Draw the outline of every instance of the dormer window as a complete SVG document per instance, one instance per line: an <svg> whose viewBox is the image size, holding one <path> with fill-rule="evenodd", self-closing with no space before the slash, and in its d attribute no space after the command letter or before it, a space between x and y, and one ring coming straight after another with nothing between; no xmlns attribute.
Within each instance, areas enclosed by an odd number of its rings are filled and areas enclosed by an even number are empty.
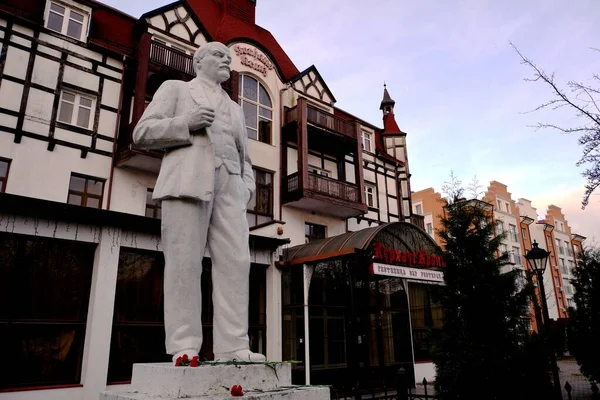
<svg viewBox="0 0 600 400"><path fill-rule="evenodd" d="M73 7L68 6L63 3L53 2L49 2L47 7L46 18L46 28L60 33L80 41L83 41L87 34L87 27L88 15L86 12Z"/></svg>

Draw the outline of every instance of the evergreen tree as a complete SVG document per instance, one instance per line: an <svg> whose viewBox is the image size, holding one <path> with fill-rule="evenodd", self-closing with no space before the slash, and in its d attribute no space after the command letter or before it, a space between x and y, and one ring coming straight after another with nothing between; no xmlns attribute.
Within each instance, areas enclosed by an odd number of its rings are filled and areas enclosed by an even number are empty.
<svg viewBox="0 0 600 400"><path fill-rule="evenodd" d="M600 381L600 249L585 249L580 256L577 266L573 271L574 278L571 282L575 290L574 299L576 307L569 310L569 348L579 364L582 374L594 381Z"/></svg>
<svg viewBox="0 0 600 400"><path fill-rule="evenodd" d="M494 226L491 217L492 210L479 200L467 201L460 198L463 190L453 190L452 197L441 220L442 224L439 234L445 243L443 255L447 266L445 270L445 286L440 288L439 299L444 311L444 321L441 334L434 345L432 354L436 369L436 391L442 400L476 398L497 399L544 398L550 380L544 368L543 354L537 340L533 341L529 336L528 328L529 318L527 289L517 283L519 270L502 273L501 268L508 263L508 252L497 256L497 251L503 239L503 235L494 236Z"/></svg>

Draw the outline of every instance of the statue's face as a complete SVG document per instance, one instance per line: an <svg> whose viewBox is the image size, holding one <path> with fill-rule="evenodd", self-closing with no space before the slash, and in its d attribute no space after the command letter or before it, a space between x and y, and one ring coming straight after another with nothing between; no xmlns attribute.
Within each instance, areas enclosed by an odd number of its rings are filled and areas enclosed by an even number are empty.
<svg viewBox="0 0 600 400"><path fill-rule="evenodd" d="M217 83L225 82L230 76L230 70L231 58L229 49L227 47L220 45L222 46L212 46L198 64L198 73L202 75L206 78Z"/></svg>

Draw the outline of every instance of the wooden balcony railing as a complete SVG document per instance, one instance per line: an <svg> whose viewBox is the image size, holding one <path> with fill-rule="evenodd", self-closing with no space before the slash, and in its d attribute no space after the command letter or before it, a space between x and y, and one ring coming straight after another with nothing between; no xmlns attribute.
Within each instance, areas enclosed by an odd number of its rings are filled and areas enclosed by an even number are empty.
<svg viewBox="0 0 600 400"><path fill-rule="evenodd" d="M358 203L360 200L358 187L352 184L327 177L322 176L309 172L305 188L331 197L354 203ZM299 185L298 172L287 176L287 186L286 184L287 193L292 193L300 190Z"/></svg>
<svg viewBox="0 0 600 400"><path fill-rule="evenodd" d="M307 105L306 115L307 117L307 122L312 124L341 134L350 138L357 139L357 132L355 124L351 121L344 120L334 115L312 106ZM289 123L298 120L298 113L297 106L286 110L285 119L285 123Z"/></svg>
<svg viewBox="0 0 600 400"><path fill-rule="evenodd" d="M183 72L189 75L194 75L193 64L193 57L189 55L152 40L150 47L150 60L169 67L176 70Z"/></svg>
<svg viewBox="0 0 600 400"><path fill-rule="evenodd" d="M425 230L424 215L412 214L410 218L410 220L412 224L417 226L424 230Z"/></svg>

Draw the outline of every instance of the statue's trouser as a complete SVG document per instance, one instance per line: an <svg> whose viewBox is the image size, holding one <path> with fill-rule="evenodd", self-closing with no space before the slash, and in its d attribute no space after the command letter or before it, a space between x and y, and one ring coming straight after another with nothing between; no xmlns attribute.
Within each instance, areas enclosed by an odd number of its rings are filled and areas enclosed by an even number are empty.
<svg viewBox="0 0 600 400"><path fill-rule="evenodd" d="M164 289L164 309L167 353L173 355L180 351L191 349L199 351L202 345L201 300L200 272L206 244L208 245L212 262L213 301L214 309L213 334L213 353L222 353L248 349L248 317L250 260L248 223L246 217L246 205L241 203L247 198L247 190L240 175L230 175L223 165L215 170L215 191L212 202L185 201L177 199L162 200L162 241L165 258Z"/></svg>

